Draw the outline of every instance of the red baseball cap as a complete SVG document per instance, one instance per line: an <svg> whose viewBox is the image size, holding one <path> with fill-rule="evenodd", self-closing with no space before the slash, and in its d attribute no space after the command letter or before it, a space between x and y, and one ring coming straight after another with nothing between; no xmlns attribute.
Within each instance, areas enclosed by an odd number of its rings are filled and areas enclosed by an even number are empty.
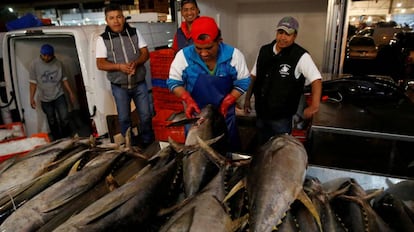
<svg viewBox="0 0 414 232"><path fill-rule="evenodd" d="M194 43L202 44L206 44L211 43L216 39L219 33L219 29L214 19L210 17L204 16L200 16L193 22L191 30L191 36ZM199 36L204 34L208 36L208 38L199 38L201 37Z"/></svg>

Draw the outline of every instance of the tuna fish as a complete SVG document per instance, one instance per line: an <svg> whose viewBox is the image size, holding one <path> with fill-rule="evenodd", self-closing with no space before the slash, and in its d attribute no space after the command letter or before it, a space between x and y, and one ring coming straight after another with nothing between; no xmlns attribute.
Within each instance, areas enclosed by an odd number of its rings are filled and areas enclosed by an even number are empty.
<svg viewBox="0 0 414 232"><path fill-rule="evenodd" d="M72 166L76 162L87 152L87 149L83 149L75 149L70 157L64 160L55 168L34 179L13 187L6 191L0 194L0 214L4 215L8 214L9 210L15 209L38 193L42 191L46 188L65 176L68 171Z"/></svg>
<svg viewBox="0 0 414 232"><path fill-rule="evenodd" d="M384 221L373 209L370 203L371 199L381 193L383 190L380 189L369 194L367 194L363 188L357 183L355 179L351 178L348 181L344 182L340 189L344 187L349 187L348 191L334 199L333 199L331 203L334 210L338 215L341 219L345 226L349 231L365 231L369 232L373 231L378 232L388 232L393 231Z"/></svg>
<svg viewBox="0 0 414 232"><path fill-rule="evenodd" d="M150 223L152 219L156 214L163 202L162 199L168 198L169 190L175 178L175 174L177 170L177 159L175 158L165 164L165 160L169 161L168 157L160 157L159 161L153 160L155 163L146 166L144 174L137 175L137 177L123 185L94 202L83 210L69 219L53 231L86 231L90 232L95 231L128 231L139 228L145 231L143 227L147 226L146 223Z"/></svg>
<svg viewBox="0 0 414 232"><path fill-rule="evenodd" d="M307 153L301 142L289 135L282 135L271 139L259 149L259 152L252 157L249 172L247 176L247 188L249 199L249 231L258 232L270 232L283 217L288 210L290 205L294 202L303 191L303 185L307 164Z"/></svg>
<svg viewBox="0 0 414 232"><path fill-rule="evenodd" d="M410 232L414 231L414 224L413 217L414 213L408 208L402 200L392 194L388 192L385 192L379 196L374 200L373 205L373 209L380 215L383 220L387 223L395 230L401 232Z"/></svg>
<svg viewBox="0 0 414 232"><path fill-rule="evenodd" d="M0 231L4 232L11 231L35 231L39 228L46 222L56 215L60 213L64 205L68 203L73 199L79 196L94 186L108 171L108 169L114 162L121 153L120 151L111 151L103 153L91 161L80 171L74 174L70 175L51 186L31 199L9 216L0 226Z"/></svg>
<svg viewBox="0 0 414 232"><path fill-rule="evenodd" d="M49 144L40 147L30 152L22 158L15 161L13 165L12 165L0 175L0 193L6 191L12 187L34 179L39 176L48 171L49 167L60 158L65 150L72 149L74 148L75 140L69 139L65 139L63 140L59 140Z"/></svg>
<svg viewBox="0 0 414 232"><path fill-rule="evenodd" d="M319 215L320 215L323 231L338 232L346 232L347 230L336 215L331 206L330 201L334 198L346 192L348 189L347 187L333 191L328 192L324 190L322 184L318 178L310 176L306 178L304 185L304 189L307 194L315 206ZM301 227L307 227L302 225Z"/></svg>
<svg viewBox="0 0 414 232"><path fill-rule="evenodd" d="M201 189L213 178L219 169L203 155L203 150L199 149L190 155L185 157L183 161L183 173L184 189L186 196L191 196L198 192ZM199 121L192 125L188 132L185 143L186 146L191 146L197 144L197 136L203 140L209 140L225 133L226 129L223 116L212 105L208 105L201 110Z"/></svg>

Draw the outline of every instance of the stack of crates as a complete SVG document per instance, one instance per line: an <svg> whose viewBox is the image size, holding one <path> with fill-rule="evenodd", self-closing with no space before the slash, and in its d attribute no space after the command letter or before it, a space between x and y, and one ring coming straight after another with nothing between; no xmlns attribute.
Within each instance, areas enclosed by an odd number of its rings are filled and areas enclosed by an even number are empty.
<svg viewBox="0 0 414 232"><path fill-rule="evenodd" d="M153 126L156 139L160 141L167 141L169 136L170 137L178 142L184 143L185 139L184 130L184 126L176 127L165 127L172 122L167 120L173 114L183 111L183 105L180 99L170 92L166 85L166 81L169 76L170 65L174 58L175 54L172 49L161 49L150 52L150 65L152 80L152 89L154 106L156 113L155 117L153 117Z"/></svg>

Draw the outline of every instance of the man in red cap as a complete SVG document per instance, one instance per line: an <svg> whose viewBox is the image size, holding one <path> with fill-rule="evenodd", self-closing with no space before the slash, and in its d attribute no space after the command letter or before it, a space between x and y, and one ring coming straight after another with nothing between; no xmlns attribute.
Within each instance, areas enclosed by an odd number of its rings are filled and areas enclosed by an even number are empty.
<svg viewBox="0 0 414 232"><path fill-rule="evenodd" d="M281 134L290 134L292 131L292 123L293 117L298 110L302 118L309 118L318 111L319 107L322 88L321 75L308 52L303 48L295 43L298 31L299 25L295 18L288 16L281 19L278 24L276 30L276 38L270 43L261 47L255 64L251 72L252 81L248 91L247 90L244 107L247 114L250 112L250 99L253 92L255 96L256 121L259 134L259 144L265 143L270 137ZM312 98L311 104L304 109L298 109L299 104L303 95L304 85L311 84Z"/></svg>
<svg viewBox="0 0 414 232"><path fill-rule="evenodd" d="M240 141L236 125L235 108L236 101L247 89L250 82L249 71L246 64L244 56L238 49L230 46L222 42L221 33L214 19L210 17L202 16L193 22L191 35L192 34L193 45L188 46L179 51L176 56L171 65L169 77L167 84L170 90L184 101L186 106L185 111L187 118L194 117L194 113L200 113L200 109L209 104L215 105L225 117L230 140L231 150L236 151L240 149Z"/></svg>

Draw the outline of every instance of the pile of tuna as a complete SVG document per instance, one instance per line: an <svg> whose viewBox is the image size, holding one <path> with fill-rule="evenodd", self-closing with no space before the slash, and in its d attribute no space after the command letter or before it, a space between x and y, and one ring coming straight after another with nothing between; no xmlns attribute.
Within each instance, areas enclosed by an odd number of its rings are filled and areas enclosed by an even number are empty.
<svg viewBox="0 0 414 232"><path fill-rule="evenodd" d="M414 231L413 182L401 182L386 189L365 190L353 179L346 177L322 184L317 177L306 176L307 154L302 144L293 137L286 135L275 137L259 148L255 154L245 155L230 154L226 152L226 135L222 118L210 105L201 110L200 118L195 119L190 129L185 144L172 141L162 149L155 143L143 152L127 145L122 147L90 139L62 139L40 147L21 158L10 159L0 164L0 231L149 231L192 231L196 232L207 231L223 232L238 231L352 231Z"/></svg>

